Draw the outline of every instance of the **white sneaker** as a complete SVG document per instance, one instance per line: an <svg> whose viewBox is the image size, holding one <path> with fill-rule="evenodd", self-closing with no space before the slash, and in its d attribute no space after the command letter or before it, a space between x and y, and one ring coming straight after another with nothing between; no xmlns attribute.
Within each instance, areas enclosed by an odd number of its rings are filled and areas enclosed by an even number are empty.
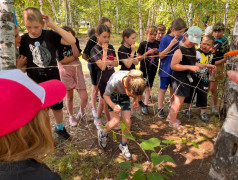
<svg viewBox="0 0 238 180"><path fill-rule="evenodd" d="M100 146L102 149L106 148L108 135L104 135L103 133L103 129L100 129L98 132L98 142Z"/></svg>
<svg viewBox="0 0 238 180"><path fill-rule="evenodd" d="M76 115L77 119L81 119L82 118L82 114L80 110L79 109L77 116Z"/></svg>
<svg viewBox="0 0 238 180"><path fill-rule="evenodd" d="M92 114L94 118L97 117L97 110L96 109L92 109Z"/></svg>
<svg viewBox="0 0 238 180"><path fill-rule="evenodd" d="M77 121L75 117L73 116L69 116L69 121L71 126L73 127L77 126Z"/></svg>
<svg viewBox="0 0 238 180"><path fill-rule="evenodd" d="M95 118L94 120L94 124L98 130L100 130L102 125L101 119L99 118Z"/></svg>
<svg viewBox="0 0 238 180"><path fill-rule="evenodd" d="M120 130L121 128L120 122L116 127L112 128L115 130Z"/></svg>
<svg viewBox="0 0 238 180"><path fill-rule="evenodd" d="M129 153L128 145L127 144L123 146L120 142L119 148L122 152L123 155L126 159L131 160L132 158L130 151Z"/></svg>

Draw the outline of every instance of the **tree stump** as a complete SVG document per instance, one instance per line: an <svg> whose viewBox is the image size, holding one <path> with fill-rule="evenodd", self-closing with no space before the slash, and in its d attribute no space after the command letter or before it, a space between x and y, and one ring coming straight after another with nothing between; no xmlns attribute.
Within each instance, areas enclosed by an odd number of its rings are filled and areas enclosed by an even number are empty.
<svg viewBox="0 0 238 180"><path fill-rule="evenodd" d="M227 97L227 103L228 107L227 116L224 123L222 128L217 137L217 139L214 145L213 155L209 174L212 178L222 180L238 180L238 110L237 112L238 104L238 85L232 82L228 82L227 86L228 84L227 90L228 88Z"/></svg>

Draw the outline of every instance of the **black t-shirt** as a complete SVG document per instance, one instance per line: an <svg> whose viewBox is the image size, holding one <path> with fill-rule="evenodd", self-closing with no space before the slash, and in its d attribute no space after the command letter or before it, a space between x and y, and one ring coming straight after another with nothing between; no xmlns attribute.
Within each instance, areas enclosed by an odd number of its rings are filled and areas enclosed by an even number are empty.
<svg viewBox="0 0 238 180"><path fill-rule="evenodd" d="M186 48L182 46L179 46L179 50L180 49L182 54L182 58L180 62L179 63L179 64L184 65L193 65L193 67L196 63L197 62L196 57L196 51L195 47L190 48ZM177 77L179 76L185 78L187 78L187 74L195 75L194 74L192 71L187 70L185 71L174 71L173 75Z"/></svg>
<svg viewBox="0 0 238 180"><path fill-rule="evenodd" d="M140 64L140 68L141 70L146 69L144 68L150 69L152 68L157 70L158 64L158 58L153 56L158 55L154 53L147 56L147 57L142 60ZM151 43L151 42L144 41L142 42L141 42L137 51L137 53L142 54L140 55L146 54L144 53L152 49L158 49L158 44L155 42Z"/></svg>
<svg viewBox="0 0 238 180"><path fill-rule="evenodd" d="M128 59L130 57L131 53L131 48L128 48L123 45L122 44L118 50L119 65L121 65L121 69L119 70L128 70L135 69L135 65L133 63L130 68L127 68L122 60L124 59ZM136 56L136 52L134 55L134 59Z"/></svg>
<svg viewBox="0 0 238 180"><path fill-rule="evenodd" d="M157 43L159 49L160 42L161 41L155 40L155 43Z"/></svg>
<svg viewBox="0 0 238 180"><path fill-rule="evenodd" d="M224 37L220 38L222 39L215 39L214 41L214 45L213 49L215 49L215 54L214 52L213 57L212 64L215 64L215 62L224 58L224 54L229 51L229 44L228 40Z"/></svg>
<svg viewBox="0 0 238 180"><path fill-rule="evenodd" d="M56 51L60 44L61 40L61 36L57 33L55 31L49 30L42 30L42 33L40 37L36 38L29 38L31 37L27 34L29 33L23 35L21 40L20 53L22 55L26 56L27 58L27 67L42 67L53 66L57 66L56 55Z"/></svg>
<svg viewBox="0 0 238 180"><path fill-rule="evenodd" d="M49 30L42 30L42 33L40 37L36 38L31 38L28 34L28 33L23 35L21 40L20 53L22 55L26 56L27 58L27 75L37 82L42 82L51 79L59 79L59 74L57 66L56 53L56 52L59 47L61 43L61 36L57 33L55 31ZM49 66L54 66L56 67L47 68L43 68ZM38 67L36 68L33 67Z"/></svg>
<svg viewBox="0 0 238 180"><path fill-rule="evenodd" d="M103 55L103 51L102 47L97 44L96 44L92 49L90 53L91 61L93 63L97 63L95 62L101 59L102 60ZM116 56L115 51L113 46L109 44L108 46L107 55L107 60L114 60L114 59ZM107 65L106 70L114 70L114 67L112 66L108 66ZM99 69L101 69L98 66L96 67Z"/></svg>
<svg viewBox="0 0 238 180"><path fill-rule="evenodd" d="M84 50L84 53L90 57L90 53L92 49L97 43L97 38L95 34L93 35L92 35L88 41Z"/></svg>
<svg viewBox="0 0 238 180"><path fill-rule="evenodd" d="M35 160L31 159L27 159L27 160L11 162L0 162L0 179L3 180L49 180L61 180L61 178L58 174L51 171L45 164L36 162Z"/></svg>
<svg viewBox="0 0 238 180"><path fill-rule="evenodd" d="M73 56L73 52L71 46L69 45L60 45L57 51L57 60L60 61L64 59L64 57L66 57ZM79 41L76 37L76 45L79 51L80 54L82 50L80 48Z"/></svg>

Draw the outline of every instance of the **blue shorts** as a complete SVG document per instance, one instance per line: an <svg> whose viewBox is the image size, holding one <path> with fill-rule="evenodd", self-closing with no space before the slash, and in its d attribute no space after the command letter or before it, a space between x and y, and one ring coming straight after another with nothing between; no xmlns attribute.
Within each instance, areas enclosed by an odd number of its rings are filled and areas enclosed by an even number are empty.
<svg viewBox="0 0 238 180"><path fill-rule="evenodd" d="M172 86L172 84L171 77L160 77L160 88L166 90L168 87L169 84L171 88Z"/></svg>

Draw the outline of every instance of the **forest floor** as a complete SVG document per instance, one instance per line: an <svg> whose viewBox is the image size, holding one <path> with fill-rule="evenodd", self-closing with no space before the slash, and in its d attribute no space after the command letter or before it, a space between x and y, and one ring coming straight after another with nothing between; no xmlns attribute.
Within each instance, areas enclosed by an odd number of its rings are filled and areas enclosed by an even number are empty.
<svg viewBox="0 0 238 180"><path fill-rule="evenodd" d="M194 116L190 119L185 118L184 110L186 106L184 104L178 115L185 129L177 131L168 126L166 119L159 119L156 114L157 106L157 98L159 86L159 79L157 74L152 91L152 104L149 105L149 115L143 115L139 107L138 112L143 118L143 120L139 120L133 117L132 122L131 131L137 133L142 136L135 136L137 143L129 140L129 148L132 155L132 162L143 165L144 170L150 171L148 160L138 144L141 143L140 139L146 140L153 137L162 140L174 140L174 144L168 146L161 151L159 148L154 149L161 154L170 156L175 160L175 165L171 165L170 169L173 171L173 176L167 175L169 179L184 180L201 180L210 179L208 174L209 172L213 147L218 133L222 124L218 118L211 114L211 107L209 106L207 110L210 119L210 123L203 123L199 117L199 109L192 108ZM88 118L92 120L91 122L87 122L80 120L77 127L69 127L68 114L65 106L64 109L64 123L68 132L70 133L72 138L68 141L64 141L53 134L55 141L56 149L52 156L45 161L52 170L58 172L63 179L71 180L72 179L77 180L82 179L86 180L97 179L114 179L122 169L118 165L118 163L125 161L118 147L121 137L121 130L116 131L117 135L117 139L113 138L111 132L109 135L108 145L105 151L98 146L97 131L93 123L93 119L91 111L90 99L91 83L90 76L88 71L86 62L82 60L86 85L89 98L86 111ZM74 111L76 115L79 108L79 97L75 91L74 106ZM85 38L80 39L81 48L84 49L86 42ZM168 115L168 102L165 102L164 111ZM52 130L56 123L52 117ZM152 151L145 151L149 157ZM103 116L103 121L105 124L105 117ZM210 103L211 97L208 98Z"/></svg>

